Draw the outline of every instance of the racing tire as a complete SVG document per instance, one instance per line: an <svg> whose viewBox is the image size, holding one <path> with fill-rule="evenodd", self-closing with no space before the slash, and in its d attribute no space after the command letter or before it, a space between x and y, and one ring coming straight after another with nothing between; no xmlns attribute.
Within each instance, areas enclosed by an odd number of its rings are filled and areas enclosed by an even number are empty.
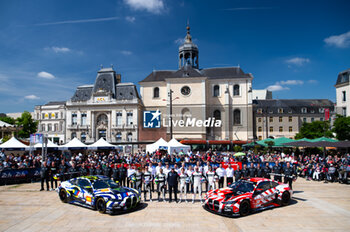
<svg viewBox="0 0 350 232"><path fill-rule="evenodd" d="M61 188L63 189L60 189L59 193L59 197L62 202L64 203L68 203L68 195L65 189Z"/></svg>
<svg viewBox="0 0 350 232"><path fill-rule="evenodd" d="M103 214L106 213L106 204L104 199L102 198L98 198L96 202L96 209L99 213Z"/></svg>
<svg viewBox="0 0 350 232"><path fill-rule="evenodd" d="M290 193L288 191L284 191L286 192L283 192L281 199L281 206L287 206L289 204L290 200Z"/></svg>
<svg viewBox="0 0 350 232"><path fill-rule="evenodd" d="M250 202L247 200L243 200L245 201L242 201L239 208L239 212L240 216L247 216L250 212L251 211Z"/></svg>

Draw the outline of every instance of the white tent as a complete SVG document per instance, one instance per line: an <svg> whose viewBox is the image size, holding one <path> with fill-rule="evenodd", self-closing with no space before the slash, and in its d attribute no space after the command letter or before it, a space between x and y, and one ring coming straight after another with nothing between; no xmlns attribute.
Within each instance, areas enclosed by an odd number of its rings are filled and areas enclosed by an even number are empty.
<svg viewBox="0 0 350 232"><path fill-rule="evenodd" d="M168 150L168 146L169 146L167 142L162 138L159 139L159 140L152 144L146 145L146 152L152 153L159 149Z"/></svg>
<svg viewBox="0 0 350 232"><path fill-rule="evenodd" d="M115 149L115 146L106 141L102 138L99 139L99 140L94 143L90 145L88 145L88 149L93 149L97 150L102 149Z"/></svg>
<svg viewBox="0 0 350 232"><path fill-rule="evenodd" d="M28 146L24 144L19 141L14 137L11 138L11 139L4 143L0 145L0 149L11 150L24 150L29 147Z"/></svg>
<svg viewBox="0 0 350 232"><path fill-rule="evenodd" d="M48 140L47 147L47 148L51 148L55 149L59 148L59 146L51 141L52 140ZM42 147L42 143L38 143L34 145L34 148L39 149L43 148Z"/></svg>
<svg viewBox="0 0 350 232"><path fill-rule="evenodd" d="M179 142L175 139L174 138L168 142L169 146L168 149L168 153L171 154L175 152L178 153L182 151L182 152L186 153L190 151L191 149L192 148L188 145L183 144Z"/></svg>
<svg viewBox="0 0 350 232"><path fill-rule="evenodd" d="M79 150L86 149L88 146L81 142L79 139L75 138L71 140L71 141L64 145L60 146L60 150Z"/></svg>

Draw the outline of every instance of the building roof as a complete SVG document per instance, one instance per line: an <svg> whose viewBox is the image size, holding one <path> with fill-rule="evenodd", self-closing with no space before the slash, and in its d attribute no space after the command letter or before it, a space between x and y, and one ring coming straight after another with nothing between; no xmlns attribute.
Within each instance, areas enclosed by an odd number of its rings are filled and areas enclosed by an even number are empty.
<svg viewBox="0 0 350 232"><path fill-rule="evenodd" d="M90 99L92 95L92 93L93 87L78 87L75 93L71 99L71 101L75 102L82 101L86 101Z"/></svg>
<svg viewBox="0 0 350 232"><path fill-rule="evenodd" d="M244 73L240 67L222 67L202 69L198 69L194 68L189 65L182 67L178 70L166 70L154 71L143 80L139 83L146 82L151 82L164 81L169 78L178 78L185 77L183 78L194 77L206 77L209 79L224 79L247 78L252 78L251 74Z"/></svg>
<svg viewBox="0 0 350 232"><path fill-rule="evenodd" d="M102 92L111 94L112 98L119 100L131 100L139 97L138 92L136 86L132 83L120 83L120 76L118 76L112 68L103 68L98 72L95 83L94 85L85 85L77 87L76 91L71 100L72 102L89 101L93 95Z"/></svg>
<svg viewBox="0 0 350 232"><path fill-rule="evenodd" d="M66 101L51 101L47 103L46 102L45 106L54 105L65 105L66 103Z"/></svg>
<svg viewBox="0 0 350 232"><path fill-rule="evenodd" d="M348 69L343 71L338 74L338 76L336 84L337 85L348 83L349 83L350 73L350 68Z"/></svg>
<svg viewBox="0 0 350 232"><path fill-rule="evenodd" d="M301 113L301 108L306 108L308 113L314 112L315 113L320 113L319 109L322 108L328 108L332 111L334 108L334 103L331 101L327 99L270 99L266 100L253 100L254 107L256 112L260 108L264 110L270 114L279 113L278 110L282 108L284 113Z"/></svg>

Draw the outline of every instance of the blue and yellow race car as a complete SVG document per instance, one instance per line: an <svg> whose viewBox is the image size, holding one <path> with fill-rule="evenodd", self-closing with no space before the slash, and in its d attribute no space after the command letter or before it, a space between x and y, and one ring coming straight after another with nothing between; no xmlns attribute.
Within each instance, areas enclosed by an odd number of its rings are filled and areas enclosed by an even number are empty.
<svg viewBox="0 0 350 232"><path fill-rule="evenodd" d="M103 176L85 176L81 177L78 177L61 183L57 190L61 201L67 203L76 204L97 210L101 213L113 213L119 211L124 211L135 208L140 204L141 197L141 193L134 189L120 186L118 183L114 182L107 177Z"/></svg>

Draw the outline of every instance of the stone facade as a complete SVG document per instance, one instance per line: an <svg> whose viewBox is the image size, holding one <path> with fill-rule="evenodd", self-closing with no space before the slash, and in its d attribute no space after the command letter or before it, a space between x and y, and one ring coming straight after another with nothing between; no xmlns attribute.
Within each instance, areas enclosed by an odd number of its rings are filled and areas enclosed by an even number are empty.
<svg viewBox="0 0 350 232"><path fill-rule="evenodd" d="M325 120L325 109L329 109L331 116L334 112L334 103L326 99L281 99L275 100L270 99L270 100L253 100L254 108L254 135L256 139L261 140L270 137L276 138L281 137L294 138L299 131L304 122L309 123L315 121L321 121Z"/></svg>
<svg viewBox="0 0 350 232"><path fill-rule="evenodd" d="M223 121L220 127L181 127L173 126L173 137L177 139L243 140L247 140L252 137L253 126L252 113L252 82L253 76L249 73L244 73L240 67L211 68L203 69L199 69L198 56L198 47L193 43L188 26L184 44L179 47L179 70L166 70L154 71L140 82L140 93L146 110L159 110L164 118L170 119L170 103L172 103L172 118L174 121L188 119L198 119L205 120L211 118L217 119ZM163 122L162 129L157 133L150 133L153 140L161 137L169 139L171 136L169 122L166 126ZM155 129L149 129L143 128L141 133L147 133ZM170 98L170 91L172 94L172 102Z"/></svg>

